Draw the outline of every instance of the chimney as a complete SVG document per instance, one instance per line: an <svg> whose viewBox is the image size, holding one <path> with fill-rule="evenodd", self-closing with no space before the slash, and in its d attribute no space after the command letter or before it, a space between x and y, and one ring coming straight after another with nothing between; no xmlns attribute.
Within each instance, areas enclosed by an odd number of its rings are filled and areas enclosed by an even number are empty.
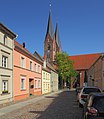
<svg viewBox="0 0 104 119"><path fill-rule="evenodd" d="M25 42L23 42L23 48L25 48Z"/></svg>

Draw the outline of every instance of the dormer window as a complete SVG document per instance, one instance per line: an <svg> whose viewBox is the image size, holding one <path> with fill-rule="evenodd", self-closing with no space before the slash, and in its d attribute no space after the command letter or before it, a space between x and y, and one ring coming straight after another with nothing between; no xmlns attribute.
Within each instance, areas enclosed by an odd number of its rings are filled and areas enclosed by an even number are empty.
<svg viewBox="0 0 104 119"><path fill-rule="evenodd" d="M5 46L6 44L7 35L5 33L4 37L4 41L3 42Z"/></svg>

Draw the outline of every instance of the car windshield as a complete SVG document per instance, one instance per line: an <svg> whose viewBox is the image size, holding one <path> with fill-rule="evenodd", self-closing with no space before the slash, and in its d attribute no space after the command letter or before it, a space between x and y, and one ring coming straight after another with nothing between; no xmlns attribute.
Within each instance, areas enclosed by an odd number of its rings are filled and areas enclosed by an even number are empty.
<svg viewBox="0 0 104 119"><path fill-rule="evenodd" d="M98 110L104 112L104 95L103 97L99 96L97 97L95 97L93 101L93 106Z"/></svg>
<svg viewBox="0 0 104 119"><path fill-rule="evenodd" d="M84 88L83 93L88 94L92 92L102 92L97 88Z"/></svg>

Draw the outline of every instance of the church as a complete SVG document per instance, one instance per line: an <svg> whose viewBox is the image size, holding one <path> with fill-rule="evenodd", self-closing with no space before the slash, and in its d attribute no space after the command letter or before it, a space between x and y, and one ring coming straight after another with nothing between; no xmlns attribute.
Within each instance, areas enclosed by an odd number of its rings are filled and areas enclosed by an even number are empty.
<svg viewBox="0 0 104 119"><path fill-rule="evenodd" d="M49 13L48 23L47 30L44 43L44 57L46 57L47 62L49 62L52 66L53 64L53 63L55 60L55 56L57 52L62 52L62 48L60 39L59 34L58 25L56 22L56 28L54 33L54 28L52 23L52 19L51 10Z"/></svg>

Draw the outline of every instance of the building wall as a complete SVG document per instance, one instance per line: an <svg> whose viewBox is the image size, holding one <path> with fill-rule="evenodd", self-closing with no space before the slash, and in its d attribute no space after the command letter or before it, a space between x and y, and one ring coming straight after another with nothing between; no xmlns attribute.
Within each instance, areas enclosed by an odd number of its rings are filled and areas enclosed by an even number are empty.
<svg viewBox="0 0 104 119"><path fill-rule="evenodd" d="M88 85L98 86L99 87L103 90L104 90L104 85L103 84L104 80L103 71L103 67L104 63L102 59L103 58L99 58L93 65L93 67L92 65L88 71Z"/></svg>
<svg viewBox="0 0 104 119"><path fill-rule="evenodd" d="M58 74L56 72L52 71L51 72L51 92L59 91L58 90Z"/></svg>
<svg viewBox="0 0 104 119"><path fill-rule="evenodd" d="M14 41L12 39L7 36L6 39L5 45L4 42L4 36L5 34L0 31L0 104L3 103L10 101L12 101L13 97L13 47ZM9 83L7 83L8 93L3 93L3 81L5 80ZM2 56L8 57L7 58L7 66L5 69L2 65Z"/></svg>
<svg viewBox="0 0 104 119"><path fill-rule="evenodd" d="M36 61L30 58L26 55L21 53L21 52L16 51L18 50L14 50L14 100L18 100L23 99L29 96L32 90L33 90L33 92L34 94L32 95L37 95L41 94L41 87L42 71L42 65ZM24 79L25 81L25 89L21 90L21 79ZM24 58L25 63L24 67L22 66L21 61L21 57ZM32 63L32 68L30 71L30 60ZM31 88L29 81L32 80L31 85L33 85L31 90L30 86ZM38 66L40 66L40 70L38 72ZM36 65L36 71L35 68L35 63Z"/></svg>
<svg viewBox="0 0 104 119"><path fill-rule="evenodd" d="M51 81L50 77L51 79L51 74L45 70L42 70L42 94L50 93L51 89L50 91L50 79Z"/></svg>

